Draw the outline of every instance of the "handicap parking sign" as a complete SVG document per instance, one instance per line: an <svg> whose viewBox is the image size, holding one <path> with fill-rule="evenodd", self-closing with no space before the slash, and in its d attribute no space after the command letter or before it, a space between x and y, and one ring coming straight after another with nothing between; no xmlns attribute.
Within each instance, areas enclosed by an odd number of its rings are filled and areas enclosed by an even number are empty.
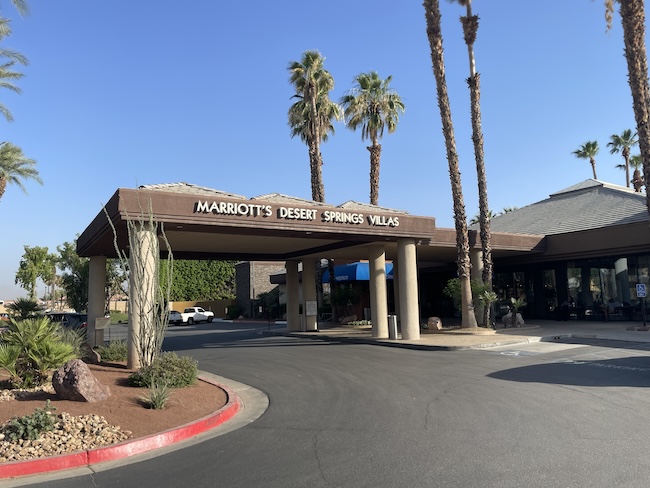
<svg viewBox="0 0 650 488"><path fill-rule="evenodd" d="M644 284L638 283L640 284L636 284L636 293L638 298L645 298L646 296L646 285Z"/></svg>

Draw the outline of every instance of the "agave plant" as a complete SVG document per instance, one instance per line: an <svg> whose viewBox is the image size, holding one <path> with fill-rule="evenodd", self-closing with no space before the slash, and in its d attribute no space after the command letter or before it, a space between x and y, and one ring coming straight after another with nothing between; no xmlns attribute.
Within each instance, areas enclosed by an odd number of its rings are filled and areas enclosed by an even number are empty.
<svg viewBox="0 0 650 488"><path fill-rule="evenodd" d="M517 314L519 310L527 305L525 298L521 297L517 298L511 297L510 299L511 303L511 307L513 315L516 319L516 314Z"/></svg>

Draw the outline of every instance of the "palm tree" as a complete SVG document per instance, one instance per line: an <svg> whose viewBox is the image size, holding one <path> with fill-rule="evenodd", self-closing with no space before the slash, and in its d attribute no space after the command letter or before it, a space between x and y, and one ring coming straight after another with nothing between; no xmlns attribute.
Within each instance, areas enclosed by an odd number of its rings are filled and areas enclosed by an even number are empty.
<svg viewBox="0 0 650 488"><path fill-rule="evenodd" d="M299 99L290 107L288 115L293 137L299 135L303 141L307 143L309 150L312 196L313 201L325 202L324 187L322 177L322 156L320 152L320 143L327 139L328 132L333 132L332 120L340 118L340 112L338 106L329 99L329 92L334 88L334 81L331 75L323 66L325 58L317 51L305 51L300 61L291 62L288 67L290 74L290 82L294 87L296 94L292 97Z"/></svg>
<svg viewBox="0 0 650 488"><path fill-rule="evenodd" d="M29 8L26 1L24 0L11 0L12 3L20 15L24 15L28 13L29 13Z"/></svg>
<svg viewBox="0 0 650 488"><path fill-rule="evenodd" d="M0 64L0 88L5 88L17 93L21 93L21 89L12 83L17 80L23 77L22 73L17 72L13 69L16 63L27 65L27 59L21 54L15 51L7 49L0 49L0 57L7 60ZM0 18L0 41L12 33L11 32L8 19ZM0 112L8 122L13 121L13 117L10 111L0 102Z"/></svg>
<svg viewBox="0 0 650 488"><path fill-rule="evenodd" d="M399 114L404 112L405 108L400 96L389 86L392 79L392 75L382 80L376 72L372 71L368 73L361 73L355 77L356 86L340 99L343 109L348 128L354 131L360 126L362 130L362 140L370 139L371 143L367 148L370 153L370 203L374 205L378 204L379 181L381 146L378 142L379 138L383 137L384 129L391 133L395 131L399 118Z"/></svg>
<svg viewBox="0 0 650 488"><path fill-rule="evenodd" d="M481 118L480 97L480 74L476 72L476 65L474 51L474 45L479 25L479 17L472 14L472 0L455 0L458 4L466 8L466 15L460 17L466 44L468 49L469 67L469 76L467 80L470 91L470 103L472 130L472 137L474 148L477 176L479 203L479 218L483 265L482 276L483 283L491 285L493 268L491 249L491 240L490 221L492 217L488 202L487 182L484 157L484 148ZM484 325L489 325L489 309L486 307L484 315Z"/></svg>
<svg viewBox="0 0 650 488"><path fill-rule="evenodd" d="M334 88L334 80L330 73L323 67L325 58L317 51L305 51L300 62L293 62L289 64L290 80L294 87L296 92L293 97L298 99L290 108L288 114L288 122L291 129L291 137L299 136L307 145L309 149L311 186L313 200L319 202L325 202L324 184L322 177L322 156L320 150L320 143L327 141L329 133L334 133L333 120L342 120L340 107L329 98L329 92ZM315 276L317 293L322 296L322 270L319 259L315 264L316 268ZM334 261L328 258L328 266L330 274L330 292L334 290L335 282Z"/></svg>
<svg viewBox="0 0 650 488"><path fill-rule="evenodd" d="M470 225L473 225L480 224L481 219L481 215L480 212L474 216L470 221ZM489 209L487 216L489 220L501 214L498 213L493 212L495 211L490 210Z"/></svg>
<svg viewBox="0 0 650 488"><path fill-rule="evenodd" d="M621 135L614 134L610 136L610 142L606 145L611 148L610 150L610 154L621 153L625 161L625 165L618 165L617 167L622 166L626 173L626 185L629 189L630 184L629 163L630 153L630 149L634 146L638 144L637 133L633 133L631 129L625 129Z"/></svg>
<svg viewBox="0 0 650 488"><path fill-rule="evenodd" d="M631 91L641 158L643 162L643 177L646 188L650 182L650 125L648 121L650 117L650 102L649 98L650 88L648 77L648 65L645 41L645 11L644 0L618 0L624 37L625 53L628 69L628 80ZM605 0L606 16L609 28L612 22L615 0ZM650 214L650 195L646 191L647 207Z"/></svg>
<svg viewBox="0 0 650 488"><path fill-rule="evenodd" d="M592 167L593 174L593 178L597 180L595 156L598 154L599 149L597 141L588 141L581 146L578 150L572 152L577 158L582 159L589 159L590 163Z"/></svg>
<svg viewBox="0 0 650 488"><path fill-rule="evenodd" d="M509 207L504 207L501 213L502 214L506 214L511 212L515 212L513 211L518 210L519 207L515 206L511 206Z"/></svg>
<svg viewBox="0 0 650 488"><path fill-rule="evenodd" d="M437 95L445 141L453 201L457 251L458 276L461 287L461 314L462 320L461 327L466 328L478 327L472 302L472 294L470 284L470 272L471 266L469 254L469 243L465 209L456 147L448 93L446 82L442 38L439 0L424 0L424 4L427 27L427 35L430 47L433 69L436 82Z"/></svg>
<svg viewBox="0 0 650 488"><path fill-rule="evenodd" d="M23 320L35 317L43 313L38 303L35 299L21 298L17 298L14 302L7 305L7 309L12 317L17 320Z"/></svg>
<svg viewBox="0 0 650 488"><path fill-rule="evenodd" d="M640 155L637 154L630 157L629 159L629 163L634 169L633 176L631 182L636 192L640 192L644 185L644 182L639 169L643 168L643 162Z"/></svg>
<svg viewBox="0 0 650 488"><path fill-rule="evenodd" d="M5 193L7 184L14 184L20 187L26 194L27 192L23 184L23 180L28 179L33 179L42 185L42 181L39 175L38 170L34 167L36 163L33 159L26 158L23 153L23 150L9 142L4 142L0 144L0 200Z"/></svg>

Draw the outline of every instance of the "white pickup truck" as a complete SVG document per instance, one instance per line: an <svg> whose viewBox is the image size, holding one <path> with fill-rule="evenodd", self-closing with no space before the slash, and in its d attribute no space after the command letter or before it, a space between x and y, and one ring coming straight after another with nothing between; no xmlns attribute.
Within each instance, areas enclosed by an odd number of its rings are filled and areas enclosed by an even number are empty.
<svg viewBox="0 0 650 488"><path fill-rule="evenodd" d="M189 325L203 321L208 322L212 322L214 318L214 312L205 310L201 307L187 307L181 315L182 323L186 323Z"/></svg>

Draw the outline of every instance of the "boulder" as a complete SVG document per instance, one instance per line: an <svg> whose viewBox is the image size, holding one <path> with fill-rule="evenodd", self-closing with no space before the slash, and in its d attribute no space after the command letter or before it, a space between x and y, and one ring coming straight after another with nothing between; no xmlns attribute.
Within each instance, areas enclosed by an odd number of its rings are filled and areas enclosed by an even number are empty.
<svg viewBox="0 0 650 488"><path fill-rule="evenodd" d="M104 400L110 396L110 390L107 385L102 385L94 376L87 365L79 359L74 359L69 361L63 366L53 373L52 382L53 387L59 397L66 400L85 402L94 402Z"/></svg>
<svg viewBox="0 0 650 488"><path fill-rule="evenodd" d="M525 325L524 319L520 313L516 314L515 322L513 325L513 315L510 310L507 314L502 317L502 322L505 327L520 327Z"/></svg>
<svg viewBox="0 0 650 488"><path fill-rule="evenodd" d="M346 316L342 318L340 323L343 325L346 325L350 323L351 322L357 321L357 316L355 315L349 315L351 316Z"/></svg>
<svg viewBox="0 0 650 488"><path fill-rule="evenodd" d="M443 324L442 325L442 320L438 317L429 317L427 323L427 329L432 330L442 330Z"/></svg>

